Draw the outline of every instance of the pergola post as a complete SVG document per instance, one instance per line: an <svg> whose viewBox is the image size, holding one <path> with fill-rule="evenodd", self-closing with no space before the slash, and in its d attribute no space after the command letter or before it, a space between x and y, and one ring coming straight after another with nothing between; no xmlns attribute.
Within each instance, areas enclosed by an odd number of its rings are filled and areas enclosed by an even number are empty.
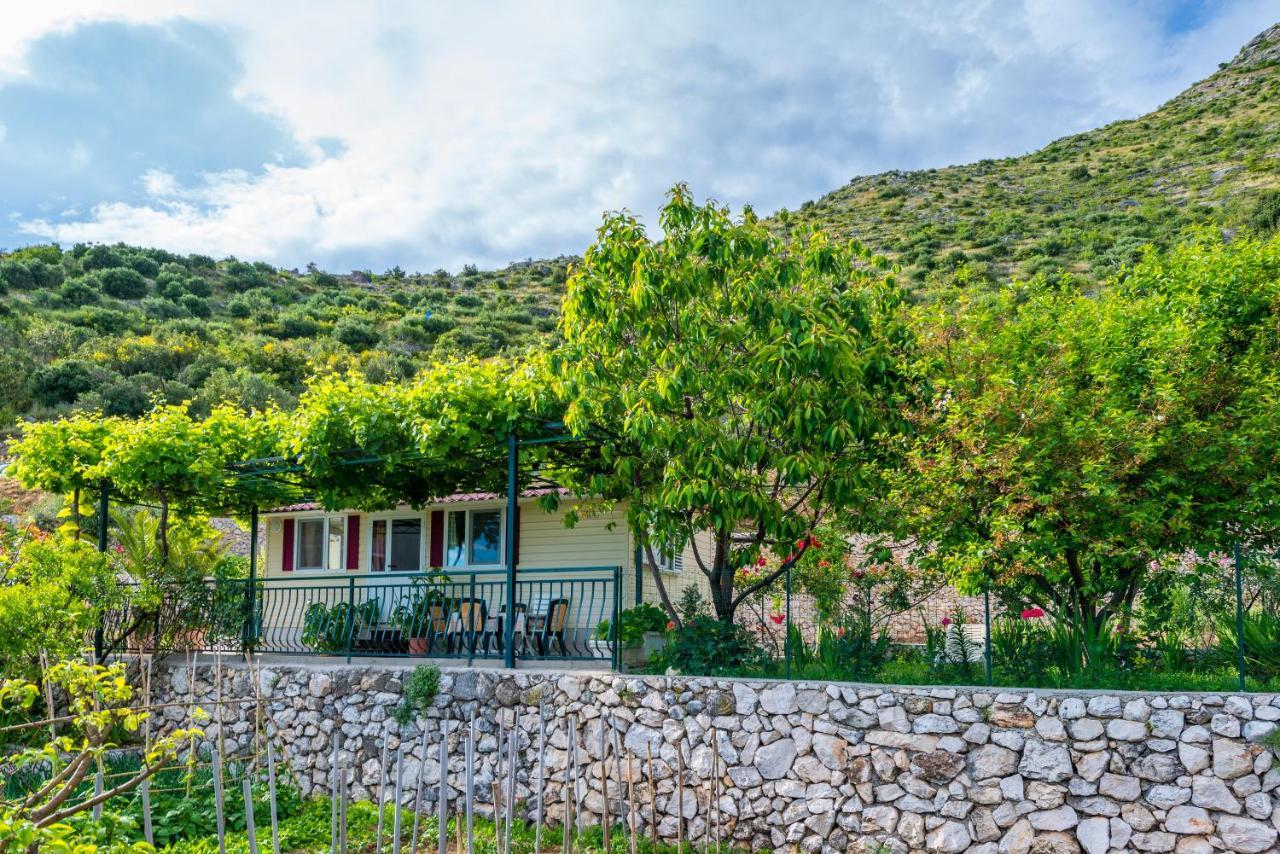
<svg viewBox="0 0 1280 854"><path fill-rule="evenodd" d="M516 613L516 551L518 499L518 486L517 482L519 445L516 433L513 429L508 435L507 510L506 514L505 541L507 571L506 576L506 605L503 623L504 643L504 667L515 668L514 632Z"/></svg>
<svg viewBox="0 0 1280 854"><path fill-rule="evenodd" d="M256 642L256 637L258 626L255 618L256 604L256 579L258 548L259 511L256 505L251 508L250 515L250 548L248 580L246 594L246 611L242 642L242 650L247 656Z"/></svg>
<svg viewBox="0 0 1280 854"><path fill-rule="evenodd" d="M108 520L110 493L109 483L104 480L100 484L98 507L98 518L97 545L100 553L106 553L108 546ZM101 664L104 656L105 646L105 633L101 618L94 632L94 664Z"/></svg>

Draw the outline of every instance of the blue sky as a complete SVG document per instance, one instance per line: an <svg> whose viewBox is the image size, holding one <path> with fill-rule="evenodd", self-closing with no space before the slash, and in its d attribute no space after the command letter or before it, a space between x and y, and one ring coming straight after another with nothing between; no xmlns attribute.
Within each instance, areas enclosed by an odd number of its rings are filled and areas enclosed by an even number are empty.
<svg viewBox="0 0 1280 854"><path fill-rule="evenodd" d="M1280 19L1280 0L1077 0L779 3L721 2L635 4L590 2L454 4L412 2L64 0L8 11L0 39L0 248L42 241L121 241L301 266L312 260L330 269L449 268L581 252L606 209L628 208L651 217L666 187L683 179L700 195L769 212L815 198L860 174L952 164L1031 151L1054 138L1148 111L1231 57L1248 38Z"/></svg>

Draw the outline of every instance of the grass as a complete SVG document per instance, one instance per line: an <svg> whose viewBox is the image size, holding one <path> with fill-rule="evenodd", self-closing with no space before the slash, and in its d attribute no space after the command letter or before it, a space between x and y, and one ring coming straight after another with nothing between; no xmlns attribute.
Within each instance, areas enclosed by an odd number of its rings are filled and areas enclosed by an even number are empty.
<svg viewBox="0 0 1280 854"><path fill-rule="evenodd" d="M297 854L318 854L329 851L331 803L328 797L318 797L306 801L300 814L280 823L281 850ZM348 843L351 851L372 852L375 846L377 811L371 802L355 802L348 806ZM476 854L497 854L495 826L492 821L476 816L474 820ZM510 854L532 854L535 850L535 830L532 825L513 821ZM216 837L208 836L182 842L161 850L178 854L216 854L218 847ZM574 850L588 854L604 851L604 834L599 826L583 828L574 845ZM419 847L435 852L439 824L436 816L423 816L419 833ZM556 827L543 827L541 851L554 852L561 850L563 843L562 829ZM676 854L676 845L660 844L655 848L648 837L636 840L638 854ZM231 854L243 854L249 850L246 833L227 834L226 849ZM629 852L629 841L618 825L611 831L610 840L613 851ZM384 808L383 846L388 847L394 809L389 805ZM411 813L402 812L402 842L407 848L413 819ZM260 827L257 839L260 849L270 849L270 827ZM451 819L448 826L450 851L457 851L457 821ZM708 850L699 846L685 845L682 850L690 852ZM726 853L731 850L727 844L722 848Z"/></svg>

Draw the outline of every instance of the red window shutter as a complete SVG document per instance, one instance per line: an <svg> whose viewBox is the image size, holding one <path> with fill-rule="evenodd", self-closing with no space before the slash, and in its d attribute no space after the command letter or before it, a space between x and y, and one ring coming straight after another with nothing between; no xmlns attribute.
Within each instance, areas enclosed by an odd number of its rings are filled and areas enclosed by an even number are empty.
<svg viewBox="0 0 1280 854"><path fill-rule="evenodd" d="M359 566L360 524L360 514L350 514L347 518L346 565L347 570L357 570Z"/></svg>
<svg viewBox="0 0 1280 854"><path fill-rule="evenodd" d="M513 562L518 565L519 562L520 528L521 509L518 505L515 510L513 545Z"/></svg>
<svg viewBox="0 0 1280 854"><path fill-rule="evenodd" d="M289 518L282 521L282 560L281 567L282 571L287 572L293 571L294 567L294 539L295 523L294 519Z"/></svg>
<svg viewBox="0 0 1280 854"><path fill-rule="evenodd" d="M439 568L444 566L445 528L445 515L443 510L433 510L430 514L430 551L429 560L431 568Z"/></svg>

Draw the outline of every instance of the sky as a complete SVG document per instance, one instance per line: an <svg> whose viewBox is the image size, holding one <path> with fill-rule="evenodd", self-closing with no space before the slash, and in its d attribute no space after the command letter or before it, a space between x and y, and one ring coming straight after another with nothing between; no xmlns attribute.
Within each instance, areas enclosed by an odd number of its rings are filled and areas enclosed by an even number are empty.
<svg viewBox="0 0 1280 854"><path fill-rule="evenodd" d="M607 211L627 208L652 223L665 192L679 180L698 196L767 213L815 199L865 173L934 167L1026 153L1062 136L1149 111L1231 58L1248 39L1280 19L1280 0L867 0L835 2L452 2L332 2L328 0L44 0L39 4L5 0L0 38L0 249L41 242L115 241L300 267L312 261L331 271L501 267L512 261L581 253Z"/></svg>

